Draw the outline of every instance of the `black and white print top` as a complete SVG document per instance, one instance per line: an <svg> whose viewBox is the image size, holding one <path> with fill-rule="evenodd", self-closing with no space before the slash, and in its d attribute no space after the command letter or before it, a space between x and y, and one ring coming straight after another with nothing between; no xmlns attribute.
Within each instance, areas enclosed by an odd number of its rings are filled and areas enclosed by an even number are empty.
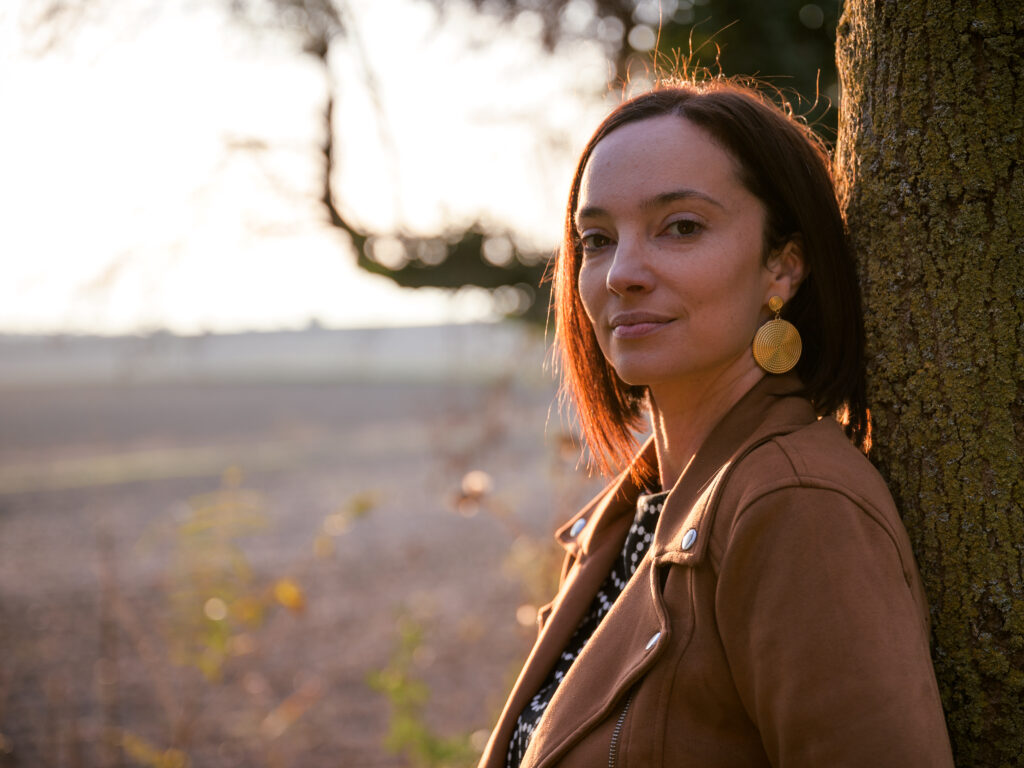
<svg viewBox="0 0 1024 768"><path fill-rule="evenodd" d="M594 598L590 606L547 679L520 715L510 741L505 768L518 768L532 736L554 693L571 666L637 569L651 543L658 518L668 492L664 492L642 495L638 499L634 521L625 539L622 554L613 564L611 571Z"/></svg>

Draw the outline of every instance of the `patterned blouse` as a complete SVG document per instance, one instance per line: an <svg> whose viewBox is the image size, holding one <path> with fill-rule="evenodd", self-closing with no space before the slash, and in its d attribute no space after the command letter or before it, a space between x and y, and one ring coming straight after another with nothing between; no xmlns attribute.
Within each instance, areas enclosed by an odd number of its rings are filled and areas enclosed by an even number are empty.
<svg viewBox="0 0 1024 768"><path fill-rule="evenodd" d="M573 663L636 570L651 543L656 525L668 491L644 495L638 498L634 521L626 537L621 557L614 562L611 571L594 598L589 608L547 679L520 715L511 738L506 760L506 768L518 768L532 736L555 691Z"/></svg>

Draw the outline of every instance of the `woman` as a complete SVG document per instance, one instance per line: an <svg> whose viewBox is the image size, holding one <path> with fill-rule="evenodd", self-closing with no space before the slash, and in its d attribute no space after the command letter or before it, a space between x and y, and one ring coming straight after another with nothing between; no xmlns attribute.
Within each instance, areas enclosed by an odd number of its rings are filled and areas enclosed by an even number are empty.
<svg viewBox="0 0 1024 768"><path fill-rule="evenodd" d="M480 761L483 768L561 766L951 766L952 758L930 657L927 604L907 536L883 481L864 456L868 423L864 397L862 324L856 277L824 152L809 130L753 91L723 82L658 89L619 106L599 127L582 154L571 189L564 241L555 269L553 301L565 392L572 398L592 458L601 469L623 469L608 488L557 532L567 552L559 594L541 613L539 636ZM647 416L652 434L637 456L633 436Z"/></svg>

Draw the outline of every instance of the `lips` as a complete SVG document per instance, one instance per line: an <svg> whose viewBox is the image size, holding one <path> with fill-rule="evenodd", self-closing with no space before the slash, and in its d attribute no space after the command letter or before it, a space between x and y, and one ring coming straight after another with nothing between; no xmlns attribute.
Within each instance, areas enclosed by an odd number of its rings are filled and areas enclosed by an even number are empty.
<svg viewBox="0 0 1024 768"><path fill-rule="evenodd" d="M676 318L655 313L640 311L631 311L615 314L610 320L613 336L622 339L628 339L644 337L660 330L673 321Z"/></svg>

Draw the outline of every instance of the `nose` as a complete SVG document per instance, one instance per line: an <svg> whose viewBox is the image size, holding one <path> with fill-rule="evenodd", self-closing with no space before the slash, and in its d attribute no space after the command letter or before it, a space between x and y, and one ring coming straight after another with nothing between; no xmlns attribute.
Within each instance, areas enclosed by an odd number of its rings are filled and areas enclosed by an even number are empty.
<svg viewBox="0 0 1024 768"><path fill-rule="evenodd" d="M654 277L648 262L646 249L642 238L620 236L613 258L606 277L606 286L610 292L620 295L650 291L654 285Z"/></svg>

